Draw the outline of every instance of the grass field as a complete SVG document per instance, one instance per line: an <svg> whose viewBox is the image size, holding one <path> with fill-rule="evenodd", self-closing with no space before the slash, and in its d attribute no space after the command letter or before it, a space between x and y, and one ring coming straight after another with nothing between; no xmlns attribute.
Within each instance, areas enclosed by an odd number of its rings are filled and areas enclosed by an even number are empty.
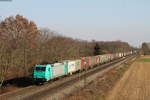
<svg viewBox="0 0 150 100"><path fill-rule="evenodd" d="M140 58L136 60L139 62L150 62L150 58Z"/></svg>
<svg viewBox="0 0 150 100"><path fill-rule="evenodd" d="M113 89L114 90L110 91L109 95L107 96L106 100L150 100L150 77L149 79L150 73L150 63L144 63L146 62L150 62L150 57L145 57L137 59L137 61L132 64L127 71L119 81Z"/></svg>

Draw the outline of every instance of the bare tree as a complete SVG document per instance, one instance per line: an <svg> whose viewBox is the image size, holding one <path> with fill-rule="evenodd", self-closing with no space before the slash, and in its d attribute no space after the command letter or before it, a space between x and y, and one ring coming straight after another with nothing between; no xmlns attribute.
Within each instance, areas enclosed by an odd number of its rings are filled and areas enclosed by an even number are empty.
<svg viewBox="0 0 150 100"><path fill-rule="evenodd" d="M4 43L5 50L3 50L8 52L6 53L4 53L2 52L3 55L7 57L7 56L11 56L7 58L9 58L13 57L13 59L11 59L15 62L10 61L13 63L12 65L14 68L12 71L11 68L6 68L11 72L9 73L15 73L15 69L19 71L20 69L20 73L17 73L16 77L23 73L26 74L28 73L28 69L29 69L27 65L27 53L28 49L31 49L36 47L36 41L37 41L40 34L40 33L35 23L31 21L29 21L25 18L22 16L18 15L15 17L9 17L7 18L3 21L1 21L0 26L0 40ZM0 70L4 72L4 70L2 69ZM8 79L11 77L7 77ZM14 75L10 76L13 77L13 76ZM8 53L9 55L6 54ZM10 65L8 66L9 67L10 67ZM5 67L0 67L3 68ZM5 75L8 76L10 75Z"/></svg>

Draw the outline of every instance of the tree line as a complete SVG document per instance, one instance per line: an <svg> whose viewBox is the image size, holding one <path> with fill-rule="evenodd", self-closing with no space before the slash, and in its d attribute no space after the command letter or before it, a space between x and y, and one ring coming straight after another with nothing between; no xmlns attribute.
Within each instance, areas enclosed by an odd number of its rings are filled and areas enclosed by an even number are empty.
<svg viewBox="0 0 150 100"><path fill-rule="evenodd" d="M144 42L143 44L142 42L141 53L144 55L150 55L150 43L148 43Z"/></svg>
<svg viewBox="0 0 150 100"><path fill-rule="evenodd" d="M0 22L0 80L1 84L4 80L9 80L9 79L27 76L32 74L32 66L36 64L39 64L45 62L51 63L63 60L70 59L77 59L84 56L92 56L102 54L120 52L125 52L131 50L132 50L132 48L128 43L120 41L101 42L99 41L87 41L78 39L74 39L69 37L63 36L56 32L49 30L51 29L45 28L39 29L36 24L32 21L30 21L22 16L21 15L17 15L15 16L11 16L6 18Z"/></svg>

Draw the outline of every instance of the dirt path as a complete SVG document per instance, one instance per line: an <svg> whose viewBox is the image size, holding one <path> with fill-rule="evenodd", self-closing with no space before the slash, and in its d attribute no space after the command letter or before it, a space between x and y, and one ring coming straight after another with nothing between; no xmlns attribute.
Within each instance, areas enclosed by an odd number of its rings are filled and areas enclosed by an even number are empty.
<svg viewBox="0 0 150 100"><path fill-rule="evenodd" d="M114 88L109 94L107 99L105 100L150 100L150 62L137 62L133 63L129 69L124 75L123 77L117 84Z"/></svg>

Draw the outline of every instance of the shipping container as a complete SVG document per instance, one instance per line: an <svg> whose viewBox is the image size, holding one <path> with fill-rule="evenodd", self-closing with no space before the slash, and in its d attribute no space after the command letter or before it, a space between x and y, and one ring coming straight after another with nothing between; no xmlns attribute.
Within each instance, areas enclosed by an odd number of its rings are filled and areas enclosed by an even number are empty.
<svg viewBox="0 0 150 100"><path fill-rule="evenodd" d="M121 51L121 57L123 57L123 53Z"/></svg>
<svg viewBox="0 0 150 100"><path fill-rule="evenodd" d="M119 55L120 59L122 56L122 54L120 52Z"/></svg>
<svg viewBox="0 0 150 100"><path fill-rule="evenodd" d="M114 59L117 59L118 57L117 53L113 54L115 55Z"/></svg>
<svg viewBox="0 0 150 100"><path fill-rule="evenodd" d="M91 56L91 66L92 68L95 64L96 66L95 57L97 56Z"/></svg>
<svg viewBox="0 0 150 100"><path fill-rule="evenodd" d="M103 62L103 56L101 55L99 55L100 59L100 64L104 63Z"/></svg>
<svg viewBox="0 0 150 100"><path fill-rule="evenodd" d="M66 75L67 71L66 73L67 69L64 65L64 63L56 63L52 65L52 74L53 78L54 78Z"/></svg>
<svg viewBox="0 0 150 100"><path fill-rule="evenodd" d="M100 62L100 57L98 56L93 57L95 58L95 63L97 66Z"/></svg>
<svg viewBox="0 0 150 100"><path fill-rule="evenodd" d="M81 60L81 69L83 70L84 69L88 69L89 67L89 58L87 57L82 57Z"/></svg>
<svg viewBox="0 0 150 100"><path fill-rule="evenodd" d="M81 70L81 59L77 59L79 60L75 60L75 70L77 71Z"/></svg>
<svg viewBox="0 0 150 100"><path fill-rule="evenodd" d="M105 55L106 57L105 62L108 62L109 60L109 55Z"/></svg>
<svg viewBox="0 0 150 100"><path fill-rule="evenodd" d="M82 57L81 60L81 70L85 69L86 64L86 60L85 57Z"/></svg>
<svg viewBox="0 0 150 100"><path fill-rule="evenodd" d="M117 57L117 53L112 54L114 55L114 59L117 59L118 55Z"/></svg>
<svg viewBox="0 0 150 100"><path fill-rule="evenodd" d="M108 58L107 56L109 62L110 61L112 60L112 55L111 54L107 54Z"/></svg>
<svg viewBox="0 0 150 100"><path fill-rule="evenodd" d="M68 61L68 73L73 74L71 73L78 71L76 70L75 61Z"/></svg>
<svg viewBox="0 0 150 100"><path fill-rule="evenodd" d="M88 67L92 67L92 57L86 57L87 61L87 65Z"/></svg>
<svg viewBox="0 0 150 100"><path fill-rule="evenodd" d="M100 62L101 64L104 63L108 60L108 56L104 55L100 55L100 59L101 57Z"/></svg>

